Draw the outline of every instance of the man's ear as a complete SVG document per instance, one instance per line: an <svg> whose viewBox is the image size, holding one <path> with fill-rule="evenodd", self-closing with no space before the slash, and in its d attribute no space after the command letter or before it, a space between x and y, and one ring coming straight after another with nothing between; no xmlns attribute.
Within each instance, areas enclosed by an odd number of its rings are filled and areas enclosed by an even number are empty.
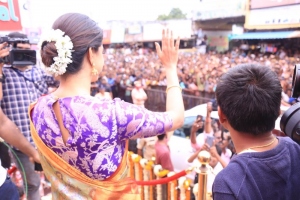
<svg viewBox="0 0 300 200"><path fill-rule="evenodd" d="M218 114L220 123L223 124L226 122L227 122L227 118L224 114L220 107L218 105Z"/></svg>

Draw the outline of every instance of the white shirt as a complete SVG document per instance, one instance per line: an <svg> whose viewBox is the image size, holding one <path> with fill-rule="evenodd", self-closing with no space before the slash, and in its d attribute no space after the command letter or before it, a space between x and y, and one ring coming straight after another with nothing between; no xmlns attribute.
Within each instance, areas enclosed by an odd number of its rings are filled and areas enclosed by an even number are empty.
<svg viewBox="0 0 300 200"><path fill-rule="evenodd" d="M214 167L212 171L214 172L209 171L207 175L207 192L212 193L212 186L216 176L223 168L220 162L219 161L215 167Z"/></svg>
<svg viewBox="0 0 300 200"><path fill-rule="evenodd" d="M147 95L143 89L141 88L139 89L133 88L131 94L133 102L133 104L138 105L144 105L145 101L147 97Z"/></svg>
<svg viewBox="0 0 300 200"><path fill-rule="evenodd" d="M2 167L1 162L1 158L0 160L0 186L2 186L6 179L7 175L7 173L6 169Z"/></svg>
<svg viewBox="0 0 300 200"><path fill-rule="evenodd" d="M230 161L230 159L232 155L232 152L227 148L226 147L226 151L224 154L222 151L221 158L228 164Z"/></svg>

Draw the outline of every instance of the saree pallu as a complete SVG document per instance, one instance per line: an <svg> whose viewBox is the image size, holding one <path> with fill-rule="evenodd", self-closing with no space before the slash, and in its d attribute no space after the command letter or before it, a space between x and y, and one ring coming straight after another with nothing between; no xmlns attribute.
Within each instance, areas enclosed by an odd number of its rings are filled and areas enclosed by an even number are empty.
<svg viewBox="0 0 300 200"><path fill-rule="evenodd" d="M78 170L71 166L49 148L46 146L37 133L33 124L31 117L31 112L35 104L31 104L29 109L30 123L30 127L33 140L37 146L40 157L40 160L45 174L51 185L52 199L57 200L65 199L78 200L139 200L140 196L137 185L132 179L128 177L127 156L127 143L126 145L126 149L121 163L114 174L110 178L103 181L93 180Z"/></svg>

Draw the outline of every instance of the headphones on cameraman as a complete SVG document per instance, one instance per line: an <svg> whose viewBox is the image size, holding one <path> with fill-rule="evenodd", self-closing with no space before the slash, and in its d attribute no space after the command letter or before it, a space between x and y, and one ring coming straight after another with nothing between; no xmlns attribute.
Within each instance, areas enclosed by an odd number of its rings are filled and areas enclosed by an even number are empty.
<svg viewBox="0 0 300 200"><path fill-rule="evenodd" d="M290 107L286 112L284 112L281 118L280 123L280 129L288 136L293 140L299 144L300 144L300 102L298 102ZM292 98L296 98L300 97L300 64L296 64L294 70L292 85Z"/></svg>

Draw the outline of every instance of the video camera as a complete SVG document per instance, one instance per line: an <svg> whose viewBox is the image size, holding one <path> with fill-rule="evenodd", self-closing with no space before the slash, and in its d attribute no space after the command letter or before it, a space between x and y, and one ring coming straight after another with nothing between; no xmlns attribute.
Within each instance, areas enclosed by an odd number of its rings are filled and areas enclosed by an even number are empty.
<svg viewBox="0 0 300 200"><path fill-rule="evenodd" d="M18 43L28 43L29 45L29 39L25 38L11 38L7 36L0 36L0 44L6 42L10 45L12 45L13 48L10 50L9 55L3 58L5 64L17 66L22 66L35 65L36 63L36 52L35 50L31 50L21 49L16 48Z"/></svg>
<svg viewBox="0 0 300 200"><path fill-rule="evenodd" d="M280 128L285 134L291 138L300 145L300 102L297 103L292 105L282 116L280 122ZM295 98L299 98L300 96L300 64L296 64L294 70L292 85L292 97Z"/></svg>

